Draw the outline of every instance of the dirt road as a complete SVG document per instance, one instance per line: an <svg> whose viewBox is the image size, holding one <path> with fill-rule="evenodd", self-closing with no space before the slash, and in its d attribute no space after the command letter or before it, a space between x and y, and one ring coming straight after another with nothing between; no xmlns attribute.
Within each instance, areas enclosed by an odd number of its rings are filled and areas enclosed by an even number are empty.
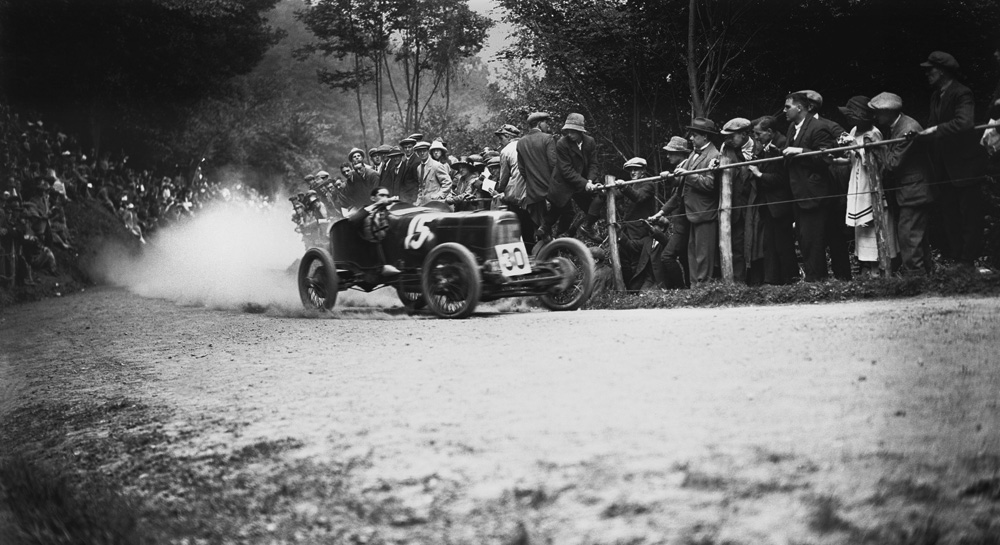
<svg viewBox="0 0 1000 545"><path fill-rule="evenodd" d="M6 310L0 316L0 411L9 424L0 454L20 452L74 475L79 490L112 485L141 506L141 529L168 542L197 537L219 542L630 543L931 543L1000 539L1000 305L996 299L933 298L850 304L749 308L552 313L519 307L517 313L488 308L466 321L444 321L359 305L325 318L271 309L264 313L179 306L110 288Z"/></svg>

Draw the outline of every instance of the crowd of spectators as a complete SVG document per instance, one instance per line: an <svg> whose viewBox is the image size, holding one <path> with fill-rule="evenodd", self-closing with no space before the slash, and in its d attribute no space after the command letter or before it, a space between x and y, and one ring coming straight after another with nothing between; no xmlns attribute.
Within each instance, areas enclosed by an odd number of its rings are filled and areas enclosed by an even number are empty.
<svg viewBox="0 0 1000 545"><path fill-rule="evenodd" d="M622 168L636 184L604 184L595 139L589 135L583 115L571 112L560 126L545 111L529 114L524 127L502 124L482 150L458 156L451 154L444 138L425 139L423 134L413 134L366 151L353 147L337 169L320 170L305 177L305 189L291 198L295 226L308 245L322 244L332 222L388 198L448 212L504 208L516 213L527 250L560 236L574 236L596 247L608 246L602 227L609 195L618 202L617 239L623 275L629 289L684 287L720 278L723 255L735 281L750 284L780 284L836 278L850 279L853 273L922 275L933 269L932 244L945 259L973 271L982 251L987 152L996 152L1000 137L973 133L974 103L971 90L961 84L959 63L947 53L933 52L921 66L932 90L931 110L923 126L907 113L900 96L891 92L854 97L839 109L843 124L817 115L824 97L809 89L785 96L784 117L733 118L720 126L708 118L695 118L683 135L675 136L661 149L671 169L649 177L645 157L631 157ZM0 106L3 162L0 215L0 276L7 281L31 282L30 270L55 271L55 249L74 251L73 227L66 222L65 203L78 199L94 199L115 215L140 242L164 225L194 215L208 200L236 198L230 190L208 181L199 168L160 173L130 167L127 156L86 153L73 137ZM720 255L720 218L728 216L730 248ZM731 203L720 201L724 169L730 175ZM877 145L837 155L824 150L847 145ZM990 102L990 118L1000 117L1000 87ZM723 164L753 161L757 164L721 168ZM266 198L249 191L250 200L266 203Z"/></svg>
<svg viewBox="0 0 1000 545"><path fill-rule="evenodd" d="M68 224L66 214L67 202L88 200L96 202L121 221L125 228L141 243L165 225L194 216L212 199L244 200L257 206L268 206L268 198L257 193L253 188L240 186L230 189L206 178L198 166L185 176L184 169L173 167L170 172L158 172L131 167L127 155L97 154L83 149L78 140L55 127L49 127L35 116L25 117L0 103L0 151L3 155L0 178L0 282L4 285L33 285L35 272L57 275L55 249L76 253L73 226Z"/></svg>
<svg viewBox="0 0 1000 545"><path fill-rule="evenodd" d="M505 123L495 131L498 149L486 148L481 155L451 156L443 138L428 141L419 133L367 151L351 149L337 176L322 170L305 178L310 189L293 198L294 220L310 245L327 232L329 223L367 205L383 192L419 206L457 211L504 207L517 214L527 249L560 236L573 236L597 248L594 255L606 257L605 212L609 194L617 200L617 247L627 289L687 287L725 277L750 285L821 281L831 276L847 281L854 275L925 275L940 261L974 272L983 247L987 152L996 153L1000 136L973 131L974 101L971 90L961 84L959 63L948 53L933 52L921 66L931 89L930 115L907 111L899 95L889 92L851 98L840 110L839 122L818 115L824 97L810 89L786 95L783 117L733 118L721 125L700 116L661 149L671 169L649 176L645 157L628 158L622 168L635 183L604 182L595 139L588 134L584 115L572 113L558 126L547 112L534 112L526 118L526 130ZM990 103L990 118L1000 117L1000 87ZM732 201L721 200L724 174ZM720 241L729 238L730 246L722 254ZM833 148L852 146L859 149L829 152ZM923 126L907 113L926 120ZM932 260L932 245L940 257Z"/></svg>

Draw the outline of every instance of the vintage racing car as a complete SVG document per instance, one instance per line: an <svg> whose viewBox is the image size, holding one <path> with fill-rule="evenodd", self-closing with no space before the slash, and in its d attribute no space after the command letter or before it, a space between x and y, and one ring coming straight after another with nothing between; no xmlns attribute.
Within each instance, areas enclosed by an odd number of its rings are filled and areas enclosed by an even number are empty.
<svg viewBox="0 0 1000 545"><path fill-rule="evenodd" d="M567 238L555 239L540 249L534 257L526 253L517 217L510 211L446 212L436 208L397 203L380 212L381 228L375 232L347 218L331 225L328 247L312 247L305 252L298 270L298 285L301 302L308 308L328 310L333 308L339 291L353 288L369 292L382 287L394 287L406 308L412 311L427 307L440 318L463 318L469 316L480 302L519 296L539 296L543 305L552 310L576 310L589 299L594 287L595 265L589 250L578 240Z"/></svg>

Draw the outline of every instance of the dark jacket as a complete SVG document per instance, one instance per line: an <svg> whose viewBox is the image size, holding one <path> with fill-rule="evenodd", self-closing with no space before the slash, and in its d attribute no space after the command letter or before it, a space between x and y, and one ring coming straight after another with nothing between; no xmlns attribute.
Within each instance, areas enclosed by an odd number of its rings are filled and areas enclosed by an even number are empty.
<svg viewBox="0 0 1000 545"><path fill-rule="evenodd" d="M974 125L974 98L971 90L957 81L953 81L944 91L935 90L932 96L928 121L928 126L938 126L937 131L933 134L931 156L935 175L938 181L952 181L953 186L964 187L978 183L985 172L987 161L985 149L978 144L980 134L970 130Z"/></svg>
<svg viewBox="0 0 1000 545"><path fill-rule="evenodd" d="M411 203L416 201L418 189L418 184L417 167L420 162L415 152L408 158L404 156L400 158L400 163L396 166L393 177L394 185L396 191L394 194L399 196L401 201Z"/></svg>
<svg viewBox="0 0 1000 545"><path fill-rule="evenodd" d="M707 173L686 175L681 178L682 188L682 198L687 219L690 223L699 224L717 220L719 203L717 177L721 171L713 173ZM710 143L698 155L694 151L686 161L684 166L685 170L697 170L709 167L711 163L720 153L714 144Z"/></svg>
<svg viewBox="0 0 1000 545"><path fill-rule="evenodd" d="M757 203L766 203L770 215L775 218L782 218L792 215L792 194L785 162L781 161L773 161L757 165L762 175L754 181L757 192ZM770 145L759 152L756 158L761 159L768 158L781 157L781 151L785 146L788 140L782 135L776 134Z"/></svg>
<svg viewBox="0 0 1000 545"><path fill-rule="evenodd" d="M528 134L520 139L516 144L518 168L526 183L526 196L524 204L533 204L542 201L547 195L555 166L556 162L556 146L555 141L551 135L536 128L530 130Z"/></svg>
<svg viewBox="0 0 1000 545"><path fill-rule="evenodd" d="M596 141L587 134L582 134L582 146L578 145L565 136L556 143L556 164L552 181L548 194L548 200L553 204L560 207L565 205L575 193L585 190L587 182L591 180L595 174L596 160Z"/></svg>
<svg viewBox="0 0 1000 545"><path fill-rule="evenodd" d="M822 155L806 157L790 157L786 159L786 164L791 192L801 209L813 209L823 205L825 198L836 192L836 184L826 161ZM794 123L788 129L787 138L789 147L802 147L804 152L816 151L835 147L836 137L828 124L809 116L804 121L796 139Z"/></svg>
<svg viewBox="0 0 1000 545"><path fill-rule="evenodd" d="M926 204L933 201L930 183L932 176L932 169L926 142L918 139L914 139L885 146L885 164L884 185L900 206L914 206ZM889 139L898 139L912 131L917 132L922 130L920 124L911 117L901 114L898 120L890 129Z"/></svg>

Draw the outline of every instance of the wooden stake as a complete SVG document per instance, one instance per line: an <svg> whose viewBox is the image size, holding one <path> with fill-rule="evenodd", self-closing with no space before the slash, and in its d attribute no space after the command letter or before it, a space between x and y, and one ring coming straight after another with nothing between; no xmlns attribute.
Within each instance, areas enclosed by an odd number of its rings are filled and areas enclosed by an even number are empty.
<svg viewBox="0 0 1000 545"><path fill-rule="evenodd" d="M720 263L723 281L730 284L734 283L734 277L732 247L732 231L731 218L732 196L732 185L733 169L722 169L719 205L719 239ZM733 162L727 155L720 155L720 168Z"/></svg>
<svg viewBox="0 0 1000 545"><path fill-rule="evenodd" d="M625 291L625 287L618 248L616 218L616 207L615 198L618 191L612 190L605 191L607 214L609 245L615 287L616 291ZM614 176L605 176L605 184L609 185L615 182Z"/></svg>
<svg viewBox="0 0 1000 545"><path fill-rule="evenodd" d="M869 176L872 189L874 223L875 227L879 262L882 276L887 277L891 276L891 261L888 235L889 223L888 213L885 207L884 196L882 185L881 174L878 169L874 168L870 157L868 162L865 166Z"/></svg>

